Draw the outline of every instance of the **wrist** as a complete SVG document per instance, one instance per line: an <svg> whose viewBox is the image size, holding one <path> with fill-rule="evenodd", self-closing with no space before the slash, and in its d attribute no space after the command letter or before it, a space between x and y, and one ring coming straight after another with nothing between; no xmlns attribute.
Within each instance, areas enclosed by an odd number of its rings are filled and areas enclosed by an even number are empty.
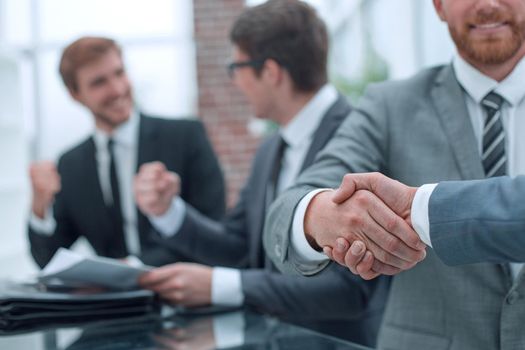
<svg viewBox="0 0 525 350"><path fill-rule="evenodd" d="M407 196L408 194L406 213L404 216L407 223L412 226L412 221L411 217L412 213L412 206L418 187L408 187Z"/></svg>
<svg viewBox="0 0 525 350"><path fill-rule="evenodd" d="M44 219L46 211L47 211L49 204L45 201L34 200L32 202L31 208L34 215L40 219Z"/></svg>
<svg viewBox="0 0 525 350"><path fill-rule="evenodd" d="M320 252L322 249L321 245L318 242L319 226L320 219L317 214L322 212L322 208L324 201L328 198L330 191L323 191L315 195L311 200L307 208L305 213L303 225L306 239L310 246L315 250Z"/></svg>

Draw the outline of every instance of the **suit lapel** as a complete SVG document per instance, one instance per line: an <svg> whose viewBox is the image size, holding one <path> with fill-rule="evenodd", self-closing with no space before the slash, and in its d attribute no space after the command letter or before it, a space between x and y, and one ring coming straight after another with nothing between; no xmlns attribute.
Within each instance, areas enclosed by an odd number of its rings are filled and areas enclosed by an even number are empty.
<svg viewBox="0 0 525 350"><path fill-rule="evenodd" d="M258 214L254 215L253 234L250 235L250 251L255 252L252 256L251 266L256 267L263 266L263 260L264 255L262 251L262 233L266 212L272 198L271 197L268 192L268 185L271 179L272 170L278 155L279 135L275 133L268 142L268 143L266 152L262 152L258 164L254 164L252 171L258 174L259 183L253 187L257 191L253 197L255 200L251 203L247 203L247 205L254 205L253 212Z"/></svg>
<svg viewBox="0 0 525 350"><path fill-rule="evenodd" d="M261 214L256 216L258 221L254 224L254 232L258 234L252 234L251 248L253 252L257 252L256 260L251 264L261 264L261 260L264 256L262 249L262 233L267 209L272 199L267 190L269 182L271 178L271 173L277 157L279 143L278 141L279 135L273 135L271 141L269 141L267 152L264 153L265 156L253 171L261 171L260 185L256 187L261 191L256 198L264 198L264 200L257 200L252 204L260 206L254 210ZM311 144L301 167L300 174L312 164L318 152L323 148L333 135L335 131L344 119L350 112L351 108L345 97L340 95L334 104L329 108L314 134Z"/></svg>
<svg viewBox="0 0 525 350"><path fill-rule="evenodd" d="M450 64L441 71L431 92L435 108L440 118L454 155L462 179L477 179L484 178L484 173L478 148L478 143L475 136L464 98L464 92L458 83Z"/></svg>
<svg viewBox="0 0 525 350"><path fill-rule="evenodd" d="M463 90L457 81L452 66L450 65L444 68L438 76L432 94L434 105L442 122L443 127L448 138L460 173L463 180L474 179L483 179L485 175L477 145L478 145L470 119L468 110L466 106ZM499 270L503 275L504 281L510 285L512 279L509 264L497 264Z"/></svg>
<svg viewBox="0 0 525 350"><path fill-rule="evenodd" d="M136 173L142 164L154 161L159 159L160 149L158 142L157 131L152 122L142 114L140 115L137 156L137 164ZM150 225L148 220L137 207L137 213L139 237L142 246L145 246Z"/></svg>
<svg viewBox="0 0 525 350"><path fill-rule="evenodd" d="M312 142L303 162L300 172L301 173L312 164L317 154L327 143L341 123L344 118L351 112L351 108L345 97L339 95L339 96L335 103L329 108L317 129L313 137Z"/></svg>

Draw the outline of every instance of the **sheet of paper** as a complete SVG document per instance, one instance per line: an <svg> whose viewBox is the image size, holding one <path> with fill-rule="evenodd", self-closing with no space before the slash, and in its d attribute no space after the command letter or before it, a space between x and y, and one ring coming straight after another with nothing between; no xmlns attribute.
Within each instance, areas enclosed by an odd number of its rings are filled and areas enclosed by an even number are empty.
<svg viewBox="0 0 525 350"><path fill-rule="evenodd" d="M38 277L41 282L46 283L58 280L66 285L92 285L106 287L114 289L130 289L137 288L137 278L143 273L150 270L152 268L147 266L137 267L133 267L118 260L102 257L85 257L79 254L64 248L60 248L45 268L40 272Z"/></svg>

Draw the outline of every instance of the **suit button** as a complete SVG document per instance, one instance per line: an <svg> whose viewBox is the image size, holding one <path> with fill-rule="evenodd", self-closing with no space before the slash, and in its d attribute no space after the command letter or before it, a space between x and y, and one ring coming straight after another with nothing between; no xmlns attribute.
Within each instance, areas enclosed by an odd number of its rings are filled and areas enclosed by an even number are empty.
<svg viewBox="0 0 525 350"><path fill-rule="evenodd" d="M276 245L274 249L274 254L275 252L276 257L281 258L282 254L282 250L280 245Z"/></svg>
<svg viewBox="0 0 525 350"><path fill-rule="evenodd" d="M519 300L520 296L518 292L516 291L512 291L507 297L507 303L511 305L516 303Z"/></svg>

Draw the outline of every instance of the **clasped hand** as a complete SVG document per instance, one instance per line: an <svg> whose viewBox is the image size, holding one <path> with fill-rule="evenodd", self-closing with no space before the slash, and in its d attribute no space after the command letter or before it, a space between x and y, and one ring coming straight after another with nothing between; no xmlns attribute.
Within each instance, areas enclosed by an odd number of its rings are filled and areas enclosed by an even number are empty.
<svg viewBox="0 0 525 350"><path fill-rule="evenodd" d="M362 174L346 174L338 190L320 192L311 201L305 215L304 227L308 241L315 248L322 249L329 258L349 268L354 274L358 274L365 279L372 279L381 274L393 275L413 267L426 256L425 245L411 226L410 214L412 202L417 188L406 186L379 173L364 173Z"/></svg>

